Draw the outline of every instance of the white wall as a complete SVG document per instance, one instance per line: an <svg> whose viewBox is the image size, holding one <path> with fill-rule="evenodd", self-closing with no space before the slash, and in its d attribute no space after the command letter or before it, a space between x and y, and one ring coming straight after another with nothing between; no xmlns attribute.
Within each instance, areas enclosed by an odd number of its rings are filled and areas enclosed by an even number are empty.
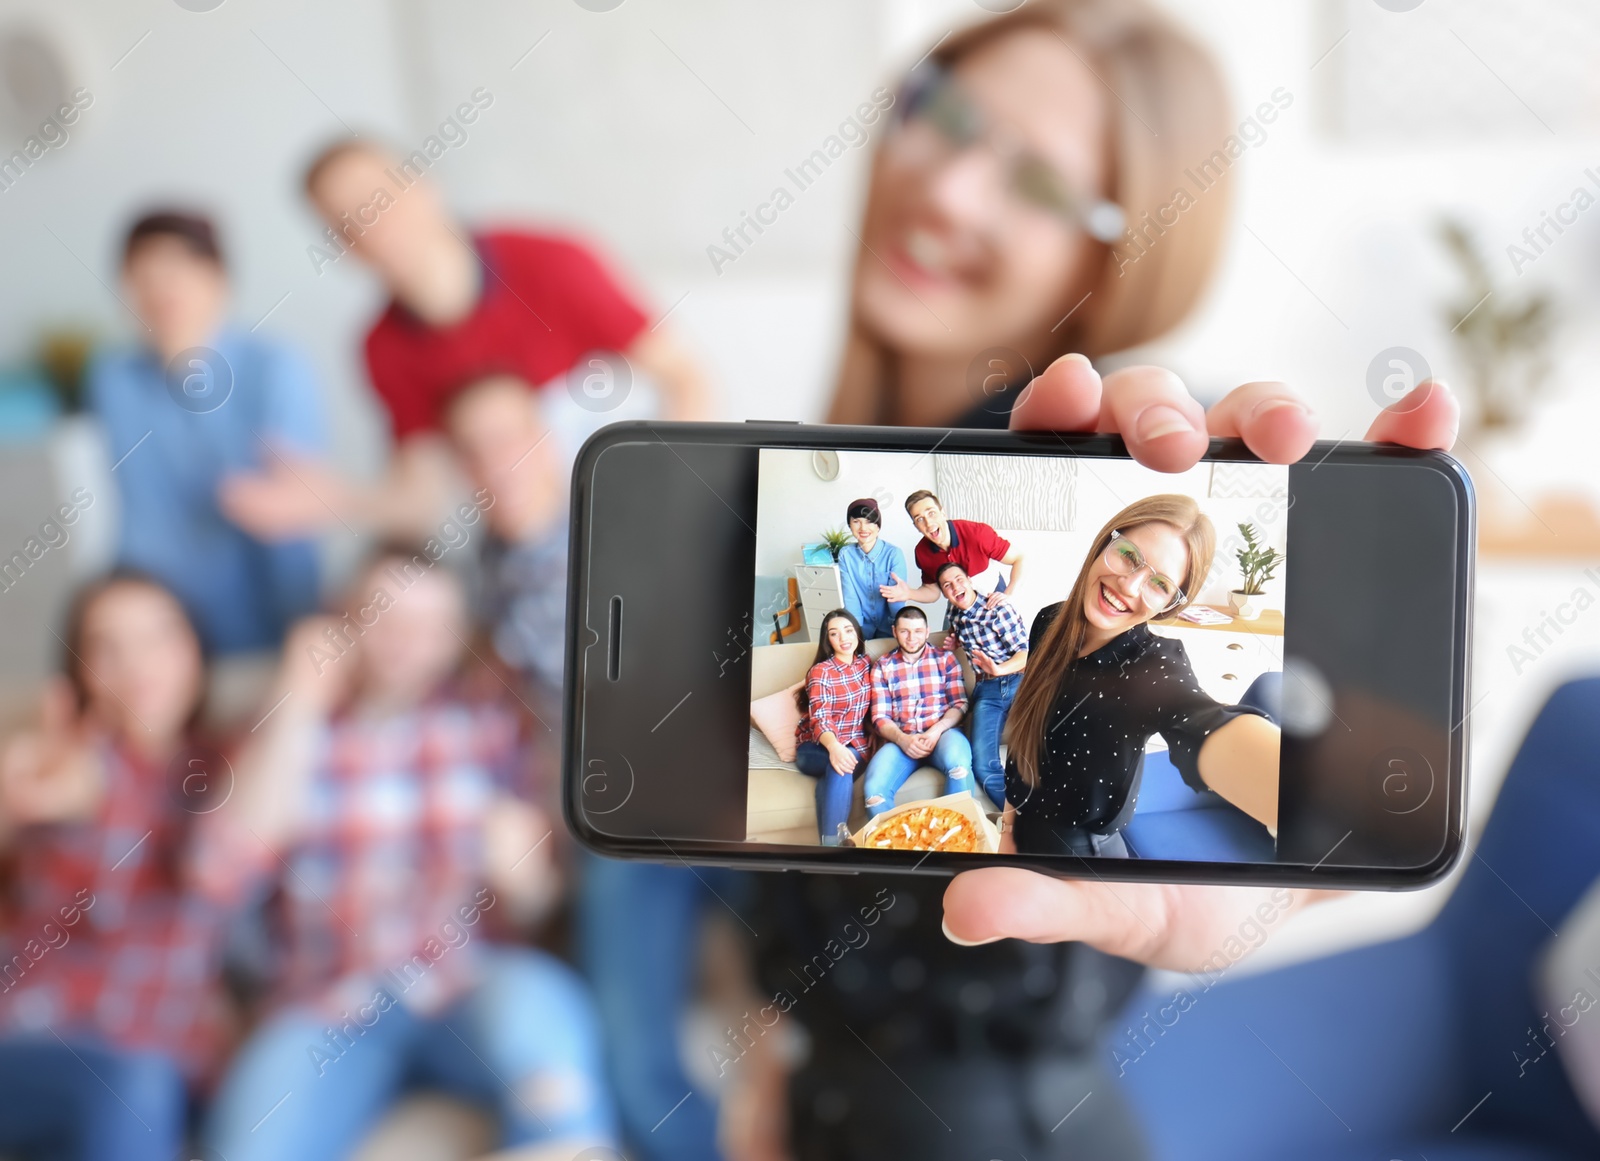
<svg viewBox="0 0 1600 1161"><path fill-rule="evenodd" d="M310 150L348 127L414 144L474 87L488 88L496 102L435 170L449 197L469 215L544 222L596 236L694 342L714 372L729 417L815 418L821 411L833 362L866 149L849 152L732 266L715 275L704 251L858 103L951 28L985 15L971 0L822 0L804 5L629 0L611 13L590 13L569 0L521 2L230 0L212 13L189 13L170 0L2 0L0 24L29 17L59 30L95 100L71 140L0 197L0 250L13 277L0 282L0 360L27 352L44 325L76 324L125 333L129 319L109 291L116 239L131 212L152 199L178 195L212 205L224 219L238 270L238 316L252 324L288 294L267 325L313 352L333 391L347 454L370 467L383 433L365 399L354 340L374 305L371 285L346 263L318 278L304 252L318 229L299 201L295 179ZM1413 13L1370 15L1370 0L1310 0L1266 7L1248 0L1173 1L1172 7L1222 59L1241 110L1282 85L1295 103L1242 159L1234 230L1217 287L1185 331L1150 351L1181 369L1202 393L1260 376L1290 380L1313 397L1331 435L1360 431L1376 409L1364 386L1368 361L1397 342L1418 348L1445 375L1462 375L1440 307L1450 275L1426 227L1446 207L1479 225L1501 272L1518 288L1549 283L1570 297L1562 360L1541 436L1574 453L1579 426L1559 419L1593 407L1582 388L1596 302L1600 215L1587 215L1521 278L1512 277L1503 247L1571 190L1593 158L1593 127L1560 118L1560 92L1533 94L1561 132L1552 136L1485 72L1477 105L1506 106L1492 130L1426 140L1337 141L1321 130L1342 88L1393 86L1394 77L1341 72L1346 55L1377 34L1408 37L1416 65L1470 78L1481 69L1451 32L1475 39L1487 18L1480 0L1433 0ZM1550 27L1519 16L1517 45L1477 44L1478 53L1507 71ZM1509 470L1535 483L1577 477L1570 455L1519 457ZM1411 104L1446 100L1420 88Z"/></svg>

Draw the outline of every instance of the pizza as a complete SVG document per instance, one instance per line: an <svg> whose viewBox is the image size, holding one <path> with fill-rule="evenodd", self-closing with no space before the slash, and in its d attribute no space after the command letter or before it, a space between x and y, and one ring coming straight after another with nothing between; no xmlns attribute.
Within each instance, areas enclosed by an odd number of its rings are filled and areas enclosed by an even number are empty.
<svg viewBox="0 0 1600 1161"><path fill-rule="evenodd" d="M960 811L944 806L926 805L898 813L881 821L866 834L864 844L867 848L975 853L981 850L982 835L970 817Z"/></svg>

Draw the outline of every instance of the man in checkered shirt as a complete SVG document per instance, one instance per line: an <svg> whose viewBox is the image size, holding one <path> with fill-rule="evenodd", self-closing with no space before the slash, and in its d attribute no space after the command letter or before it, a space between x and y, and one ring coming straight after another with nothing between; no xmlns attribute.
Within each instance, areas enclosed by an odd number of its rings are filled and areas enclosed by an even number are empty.
<svg viewBox="0 0 1600 1161"><path fill-rule="evenodd" d="M967 738L956 728L968 706L961 670L953 654L929 647L927 617L920 607L908 604L897 612L892 629L899 648L881 657L873 671L870 717L884 743L868 764L864 781L865 803L870 817L876 817L893 806L895 795L912 773L922 765L933 765L946 776L946 794L973 791L972 754Z"/></svg>
<svg viewBox="0 0 1600 1161"><path fill-rule="evenodd" d="M958 645L965 651L976 676L968 727L978 783L997 809L1005 808L1004 769L998 749L1009 711L1027 663L1029 635L1022 618L1009 601L991 605L972 583L969 575L960 564L952 561L939 567L935 581L948 603L945 648L951 651Z"/></svg>

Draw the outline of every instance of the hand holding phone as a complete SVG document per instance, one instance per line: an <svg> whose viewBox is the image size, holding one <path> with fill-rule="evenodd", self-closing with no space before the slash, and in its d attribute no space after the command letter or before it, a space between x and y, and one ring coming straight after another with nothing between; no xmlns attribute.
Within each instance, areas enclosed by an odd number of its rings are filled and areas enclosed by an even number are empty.
<svg viewBox="0 0 1600 1161"><path fill-rule="evenodd" d="M1168 371L1137 367L1100 379L1084 359L1056 362L1018 400L1011 432L719 425L617 425L589 441L575 467L565 807L578 838L608 855L803 870L961 873L949 889L949 929L956 938L1078 938L1174 966L1191 950L1215 951L1211 918L1251 892L1171 886L1178 883L1270 884L1278 912L1305 895L1288 887L1415 886L1437 880L1460 852L1472 531L1472 490L1459 464L1432 450L1452 438L1456 405L1442 386L1428 384L1379 418L1372 435L1421 445L1415 450L1333 442L1296 467L1315 439L1312 415L1280 384L1246 384L1206 414ZM1415 755L1412 799L1371 776L1394 748ZM1292 558L1267 614L1254 607L1287 547ZM855 542L812 543L847 514ZM839 747L855 756L853 778L839 778ZM1282 707L1257 697L1257 685L1282 690ZM981 885L1003 874L1003 900Z"/></svg>
<svg viewBox="0 0 1600 1161"><path fill-rule="evenodd" d="M1108 953L1169 970L1192 971L1211 956L1256 908L1276 905L1271 890L1227 886L1172 884L1120 884L1064 879L1015 868L981 868L956 875L946 891L944 929L951 938L967 945L1014 937L1036 942L1082 941ZM1134 367L1102 377L1083 359L1067 355L1035 379L1012 415L1016 430L1121 430L1135 459L1159 470L1177 471L1193 465L1204 452L1207 437L1237 435L1263 460L1290 464L1302 458L1316 438L1316 424L1302 402L1284 384L1252 383L1238 387L1205 414L1176 377L1160 368ZM1459 404L1443 383L1426 381L1377 416L1365 439L1422 449L1450 450L1459 424ZM1291 892L1291 909L1328 897L1330 892L1302 889ZM1191 425L1152 435L1144 434L1174 420L1157 409L1169 409Z"/></svg>

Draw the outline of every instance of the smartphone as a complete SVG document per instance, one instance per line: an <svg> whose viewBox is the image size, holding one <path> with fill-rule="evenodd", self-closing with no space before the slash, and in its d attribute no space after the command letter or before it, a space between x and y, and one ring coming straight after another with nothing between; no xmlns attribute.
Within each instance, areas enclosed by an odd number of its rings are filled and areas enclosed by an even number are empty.
<svg viewBox="0 0 1600 1161"><path fill-rule="evenodd" d="M1439 880L1462 852L1475 503L1467 472L1444 452L1323 441L1295 466L1267 465L1234 440L1215 440L1197 467L1170 475L1137 465L1115 435L750 424L617 424L595 433L578 454L573 479L562 794L568 826L592 850L611 857L837 873L889 871L947 874L985 864L1095 879L1405 888Z"/></svg>

